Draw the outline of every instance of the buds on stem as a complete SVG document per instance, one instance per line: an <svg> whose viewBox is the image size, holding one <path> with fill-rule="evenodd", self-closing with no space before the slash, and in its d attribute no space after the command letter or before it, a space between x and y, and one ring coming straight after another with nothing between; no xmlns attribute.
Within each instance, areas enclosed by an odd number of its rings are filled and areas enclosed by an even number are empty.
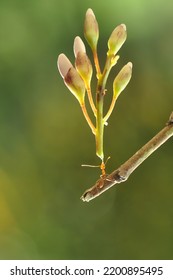
<svg viewBox="0 0 173 280"><path fill-rule="evenodd" d="M111 69L117 62L119 56L117 53L124 43L127 36L126 27L123 23L115 28L109 38L108 43L108 49L106 63L103 72L101 72L100 67L97 50L97 47L99 35L99 29L97 21L92 9L88 9L86 13L84 24L84 35L91 48L93 54L93 58L96 70L97 83L96 94L96 106L94 102L90 85L93 72L92 65L86 53L85 45L79 36L75 37L74 44L75 68L71 63L67 57L63 54L59 55L57 63L60 74L63 79L65 84L79 102L85 118L92 131L95 136L96 144L96 155L102 160L102 164L104 164L103 139L104 127L107 123L107 121L113 110L118 96L125 88L131 79L132 71L132 63L130 62L123 67L114 80L113 85L113 96L111 105L105 117L103 117L104 108L103 107L107 79ZM93 124L88 114L84 99L86 89L88 94L89 103L96 119L96 128Z"/></svg>

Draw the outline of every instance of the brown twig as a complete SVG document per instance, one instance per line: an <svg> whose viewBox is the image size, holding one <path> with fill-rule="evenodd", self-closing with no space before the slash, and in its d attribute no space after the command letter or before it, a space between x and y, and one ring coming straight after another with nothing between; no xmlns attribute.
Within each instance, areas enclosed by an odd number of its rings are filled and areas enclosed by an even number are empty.
<svg viewBox="0 0 173 280"><path fill-rule="evenodd" d="M157 134L139 150L130 158L123 164L117 169L115 170L110 174L104 177L102 177L98 180L96 182L93 186L85 191L81 198L84 201L88 202L101 194L116 184L121 183L127 180L133 171L146 159L156 150L172 136L173 136L173 112L172 112L168 121L163 129Z"/></svg>

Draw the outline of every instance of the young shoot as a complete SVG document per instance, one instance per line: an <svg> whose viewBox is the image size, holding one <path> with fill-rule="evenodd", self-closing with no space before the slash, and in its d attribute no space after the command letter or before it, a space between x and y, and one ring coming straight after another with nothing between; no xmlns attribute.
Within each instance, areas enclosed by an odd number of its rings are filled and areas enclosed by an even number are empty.
<svg viewBox="0 0 173 280"><path fill-rule="evenodd" d="M86 53L86 49L82 40L78 35L74 40L74 44L73 48L75 57L75 65L74 67L64 54L59 54L57 63L58 69L67 87L77 99L81 107L84 116L91 130L95 137L96 147L96 155L100 158L101 162L100 167L102 174L101 176L104 177L106 173L105 169L103 137L104 137L104 128L114 108L116 101L120 94L125 88L131 79L132 71L132 63L129 62L123 67L115 78L113 84L112 101L106 114L104 116L104 100L107 94L106 86L108 77L111 70L116 64L119 58L118 52L124 43L127 37L127 33L125 24L121 24L114 29L108 40L108 48L105 65L101 72L97 49L99 36L99 26L93 11L92 9L88 9L85 16L84 25L84 36L92 51L93 57L93 62L96 72L96 78L97 84L96 89L91 89L91 81L93 74L93 67L91 62ZM95 119L95 124L92 122L85 104L85 96L86 94ZM95 95L94 97L93 91Z"/></svg>

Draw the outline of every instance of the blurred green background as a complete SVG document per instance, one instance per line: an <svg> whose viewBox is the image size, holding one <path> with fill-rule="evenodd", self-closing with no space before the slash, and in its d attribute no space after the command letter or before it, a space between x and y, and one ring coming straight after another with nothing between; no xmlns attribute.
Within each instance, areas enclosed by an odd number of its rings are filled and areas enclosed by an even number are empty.
<svg viewBox="0 0 173 280"><path fill-rule="evenodd" d="M80 164L100 164L95 155L95 145L94 138L83 117L77 102L64 85L56 67L57 54L63 52L74 62L72 46L74 37L78 35L83 38L83 23L86 10L92 8L98 20L100 29L99 52L102 68L104 63L109 35L118 24L123 23L127 24L128 39L120 51L120 59L117 66L113 69L107 88L111 94L113 78L122 66L129 61L133 62L133 78L125 91L120 97L105 132L105 156L112 155L107 167L107 172L113 171L160 130L165 124L172 110L173 96L173 54L173 2L158 0L124 0L90 1L32 0L28 1L18 0L13 1L1 0L0 5L0 259L173 259L173 204L172 139L160 148L133 173L128 181L115 187L89 203L84 203L79 199L85 189L91 186L99 176L99 170L90 168L82 168Z"/></svg>

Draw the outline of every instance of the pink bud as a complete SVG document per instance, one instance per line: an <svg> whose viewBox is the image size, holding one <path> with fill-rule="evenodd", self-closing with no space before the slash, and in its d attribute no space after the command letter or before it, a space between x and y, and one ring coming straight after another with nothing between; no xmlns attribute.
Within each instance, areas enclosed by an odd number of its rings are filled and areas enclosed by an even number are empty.
<svg viewBox="0 0 173 280"><path fill-rule="evenodd" d="M74 67L71 67L64 78L64 81L66 85L68 88L78 100L80 104L82 104L84 103L85 91L85 86L84 82L77 71Z"/></svg>
<svg viewBox="0 0 173 280"><path fill-rule="evenodd" d="M86 53L85 45L84 44L82 40L79 36L75 37L74 44L74 48L73 46L75 57L77 57L78 52Z"/></svg>
<svg viewBox="0 0 173 280"><path fill-rule="evenodd" d="M84 81L87 87L91 84L90 83L93 71L92 69L92 65L87 55L85 54L87 53L82 52L78 52L75 63L76 68L78 72Z"/></svg>
<svg viewBox="0 0 173 280"><path fill-rule="evenodd" d="M68 58L62 53L63 54L61 54L58 56L57 65L59 71L61 76L62 76L63 80L66 75L68 71L72 66L72 65Z"/></svg>

